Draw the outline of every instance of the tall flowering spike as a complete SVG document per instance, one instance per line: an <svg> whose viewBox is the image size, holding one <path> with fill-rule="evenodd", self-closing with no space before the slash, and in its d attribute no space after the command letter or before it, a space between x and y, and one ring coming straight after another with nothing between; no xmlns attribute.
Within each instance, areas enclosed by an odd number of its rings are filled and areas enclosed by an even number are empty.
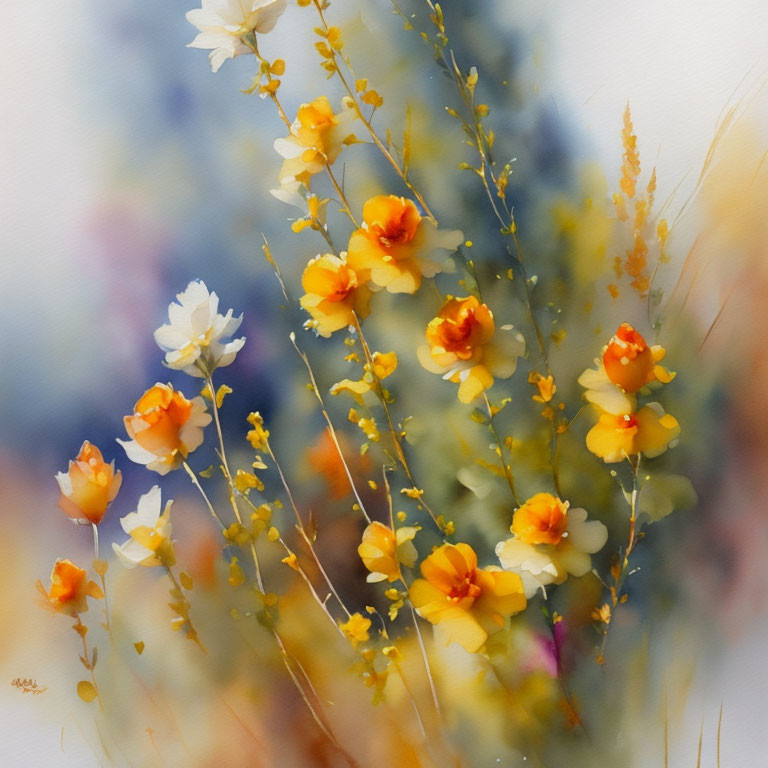
<svg viewBox="0 0 768 768"><path fill-rule="evenodd" d="M169 306L170 323L157 329L154 334L155 341L165 353L165 365L197 377L204 377L218 368L230 365L245 342L244 337L227 342L222 341L236 332L242 321L242 314L234 318L232 308L224 315L218 314L218 298L215 292L209 292L204 281L191 281L183 292L177 295L178 303L172 302Z"/></svg>
<svg viewBox="0 0 768 768"><path fill-rule="evenodd" d="M120 471L115 472L114 461L106 464L99 449L86 440L82 445L76 459L69 462L68 472L58 472L56 477L61 493L58 504L65 513L76 522L86 524L99 524L109 505L115 498L121 486L122 476Z"/></svg>
<svg viewBox="0 0 768 768"><path fill-rule="evenodd" d="M154 486L150 491L140 497L136 511L128 514L120 520L122 528L130 537L122 546L115 543L111 545L125 567L132 568L139 565L148 567L162 565L171 566L175 564L175 555L171 538L170 510L173 502L168 501L161 515L161 492L159 486Z"/></svg>
<svg viewBox="0 0 768 768"><path fill-rule="evenodd" d="M509 378L515 371L518 357L525 353L525 343L523 337L509 326L503 326L497 336L492 311L474 296L464 298L451 298L446 301L436 317L429 323L426 332L427 345L418 348L418 358L422 366L431 372L441 374L444 378L459 384L458 397L461 402L469 403L493 385L494 377Z"/></svg>
<svg viewBox="0 0 768 768"><path fill-rule="evenodd" d="M620 325L616 333L605 347L596 369L586 369L578 379L579 383L586 389L585 398L606 411L615 414L625 414L634 410L636 402L635 393L649 385L668 383L675 376L658 363L667 355L664 347L658 345L648 346L644 338L627 322Z"/></svg>
<svg viewBox="0 0 768 768"><path fill-rule="evenodd" d="M400 564L412 567L417 557L417 552L412 541L419 529L418 527L403 526L395 531L379 522L374 522L367 526L363 534L362 541L358 548L358 552L365 566L370 572L367 578L367 582L376 582L386 580L392 583L401 577Z"/></svg>
<svg viewBox="0 0 768 768"><path fill-rule="evenodd" d="M308 188L312 176L323 171L326 164L333 164L344 147L356 141L353 122L358 116L354 106L344 99L340 113L334 113L328 98L322 96L309 103L302 104L298 109L296 118L291 126L289 136L275 140L274 149L284 160L278 178L281 188L272 191L272 195L285 202L302 205L297 194L301 184Z"/></svg>
<svg viewBox="0 0 768 768"><path fill-rule="evenodd" d="M496 552L503 568L520 574L527 597L532 597L536 590L547 585L563 583L569 575L579 577L589 572L591 568L590 555L600 550L607 542L607 529L600 521L587 521L587 512L581 508L570 509L568 503L548 493L539 493L529 499L515 511L510 529L513 537L496 545Z"/></svg>
<svg viewBox="0 0 768 768"><path fill-rule="evenodd" d="M163 475L179 467L189 454L198 448L203 442L203 428L211 422L211 416L207 411L203 398L199 396L189 400L169 384L157 383L143 394L134 406L134 413L124 417L124 424L131 441L117 440L124 448L129 459Z"/></svg>
<svg viewBox="0 0 768 768"><path fill-rule="evenodd" d="M210 49L209 57L213 73L217 72L224 61L252 51L242 38L253 33L265 34L271 31L286 8L286 0L202 0L202 7L189 11L185 19L198 28L199 33L187 47Z"/></svg>
<svg viewBox="0 0 768 768"><path fill-rule="evenodd" d="M95 582L88 580L86 571L78 567L68 559L58 559L53 568L50 579L50 588L47 592L42 583L38 580L36 585L38 590L44 598L43 606L55 612L71 616L88 611L87 596L98 600L104 597L102 590Z"/></svg>
<svg viewBox="0 0 768 768"><path fill-rule="evenodd" d="M659 456L676 443L681 430L679 423L672 415L666 414L660 404L655 402L647 405L636 412L617 414L606 412L601 414L597 423L586 435L586 444L588 449L607 463L614 463L622 461L630 456L642 454L648 458Z"/></svg>
<svg viewBox="0 0 768 768"><path fill-rule="evenodd" d="M523 610L527 605L521 578L518 574L505 571L492 566L479 570L475 552L468 544L443 544L421 563L421 571L424 578L415 580L410 589L410 598L419 614L435 626L436 639L445 644L456 642L471 653L481 651L490 634L504 627L506 618Z"/></svg>
<svg viewBox="0 0 768 768"><path fill-rule="evenodd" d="M413 202L402 197L381 195L369 199L363 206L363 225L351 235L348 250L348 262L364 279L393 293L414 293L419 289L423 277L432 277L443 270L440 251L445 251L443 257L456 250L464 237L460 231L439 231L431 220L422 218Z"/></svg>
<svg viewBox="0 0 768 768"><path fill-rule="evenodd" d="M334 332L353 324L355 312L360 318L368 315L371 292L366 286L359 284L357 273L342 259L330 254L317 256L309 262L302 276L302 287L306 293L300 298L300 304L312 317L312 325L320 336L329 337Z"/></svg>

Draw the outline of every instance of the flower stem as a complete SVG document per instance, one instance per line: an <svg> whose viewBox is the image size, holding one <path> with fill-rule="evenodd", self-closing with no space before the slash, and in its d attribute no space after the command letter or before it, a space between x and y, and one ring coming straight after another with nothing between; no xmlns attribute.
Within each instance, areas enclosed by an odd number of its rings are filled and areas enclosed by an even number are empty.
<svg viewBox="0 0 768 768"><path fill-rule="evenodd" d="M358 100L357 93L349 86L348 82L340 68L337 58L337 52L334 48L330 47L332 58L335 65L335 72L348 96L354 105L356 113L370 135L373 141L382 154L389 163L408 189L414 196L429 219L436 224L436 219L423 197L407 177L406 169L401 166L379 137L370 120L364 114ZM314 5L317 11L324 29L328 30L329 26L326 20L319 0L314 0ZM355 76L348 61L344 60L353 77Z"/></svg>
<svg viewBox="0 0 768 768"><path fill-rule="evenodd" d="M83 649L83 657L85 660L85 667L89 670L92 684L98 700L100 709L103 711L103 702L99 688L96 681L94 667L92 660L89 654L86 638L87 628L83 623L79 614L74 614L77 621L73 628L80 636L82 641Z"/></svg>
<svg viewBox="0 0 768 768"><path fill-rule="evenodd" d="M111 624L105 575L100 569L96 572L99 576L104 594L104 605L105 627L109 635L110 641L114 642ZM94 547L94 556L95 562L100 560L99 553L99 543L98 528L96 524L92 522L92 527Z"/></svg>
<svg viewBox="0 0 768 768"><path fill-rule="evenodd" d="M326 422L331 438L341 462L360 511L369 525L372 521L361 498L342 450L334 427L326 408L310 363L306 354L298 348L295 338L295 334L291 334L289 338L294 348L304 364L308 372L313 392L319 403L322 414Z"/></svg>
<svg viewBox="0 0 768 768"><path fill-rule="evenodd" d="M366 339L357 313L353 313L353 325L358 335L370 375L372 376L375 384L374 391L383 408L390 434L391 434L397 458L402 467L409 482L416 488L417 484L402 446L402 436L395 428L388 404L382 390L381 382L375 373L372 353ZM421 495L418 501L424 507L439 530L443 530L436 515Z"/></svg>
<svg viewBox="0 0 768 768"><path fill-rule="evenodd" d="M199 491L208 509L212 516L218 523L222 529L226 529L226 526L221 519L212 504L208 496L199 481L197 476L185 459L182 465L190 478L193 484Z"/></svg>
<svg viewBox="0 0 768 768"><path fill-rule="evenodd" d="M518 497L512 472L510 467L504 459L502 443L495 424L495 419L491 405L487 394L483 392L484 399L488 413L489 419L489 427L496 441L498 449L498 454L506 480L516 505L520 507L520 502Z"/></svg>

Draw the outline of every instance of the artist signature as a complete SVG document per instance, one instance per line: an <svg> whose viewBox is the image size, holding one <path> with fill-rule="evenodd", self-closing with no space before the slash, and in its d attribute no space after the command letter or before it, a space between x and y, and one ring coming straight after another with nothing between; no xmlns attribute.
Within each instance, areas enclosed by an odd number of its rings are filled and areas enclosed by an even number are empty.
<svg viewBox="0 0 768 768"><path fill-rule="evenodd" d="M35 680L27 678L16 678L11 681L11 685L17 688L23 693L31 693L34 695L38 695L43 693L48 690L47 686L40 686Z"/></svg>

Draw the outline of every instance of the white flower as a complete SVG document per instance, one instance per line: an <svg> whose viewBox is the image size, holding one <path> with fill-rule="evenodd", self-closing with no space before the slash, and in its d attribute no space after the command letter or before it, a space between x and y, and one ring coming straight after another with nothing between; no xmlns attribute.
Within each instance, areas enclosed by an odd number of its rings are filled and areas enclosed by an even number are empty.
<svg viewBox="0 0 768 768"><path fill-rule="evenodd" d="M212 71L216 73L225 60L250 52L250 48L241 39L251 33L265 34L271 31L286 8L286 0L202 0L202 7L188 12L185 18L201 31L187 47L206 49L212 49L209 55Z"/></svg>
<svg viewBox="0 0 768 768"><path fill-rule="evenodd" d="M599 521L587 521L587 512L581 508L569 509L568 504L548 494L538 494L516 510L512 527L513 537L497 544L495 551L503 568L520 574L526 597L531 598L537 590L551 584L562 584L570 575L578 578L591 570L591 555L600 550L607 542L607 528Z"/></svg>
<svg viewBox="0 0 768 768"><path fill-rule="evenodd" d="M239 327L242 321L242 314L235 318L231 309L224 315L218 314L218 298L215 292L209 292L204 282L198 280L189 283L185 291L177 295L178 304L173 301L169 307L170 324L161 326L153 334L157 343L166 353L165 362L168 367L183 371L193 376L202 377L219 367L225 367L233 362L237 353L245 343L244 337L223 344L222 339L231 336Z"/></svg>
<svg viewBox="0 0 768 768"><path fill-rule="evenodd" d="M136 511L128 514L120 520L121 526L130 537L123 545L112 544L114 550L123 564L130 569L140 564L141 566L173 565L175 560L171 538L170 508L173 502L169 500L161 515L161 492L159 486L154 486L150 491L140 497Z"/></svg>

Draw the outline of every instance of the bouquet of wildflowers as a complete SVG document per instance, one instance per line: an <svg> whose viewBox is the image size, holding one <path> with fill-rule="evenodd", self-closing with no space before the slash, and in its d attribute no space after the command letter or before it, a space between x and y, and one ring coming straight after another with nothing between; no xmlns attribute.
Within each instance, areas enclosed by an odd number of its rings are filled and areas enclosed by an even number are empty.
<svg viewBox="0 0 768 768"><path fill-rule="evenodd" d="M526 156L528 144L493 101L499 89L455 41L462 15L430 0L391 3L391 46L419 45L426 67L398 88L354 38L358 27L338 27L329 0L324 0L208 0L186 15L198 33L189 46L208 51L213 73L244 56L254 74L238 99L255 98L256 114L279 121L270 161L256 169L258 181L284 208L281 236L253 240L269 267L271 332L285 369L273 383L277 403L236 373L252 341L239 333L250 307L234 310L199 278L180 286L154 336L168 374L124 405L123 430L112 446L86 442L57 478L61 510L93 538L93 562L56 559L49 583L37 582L43 605L73 623L72 660L84 669L74 687L98 730L103 760L144 764L221 765L631 765L632 759L614 733L635 713L632 686L643 673L641 627L655 589L643 571L663 573L663 550L653 541L668 514L695 506L695 366L686 342L689 323L680 306L671 224L655 201L656 173L642 163L629 106L617 119L616 153L623 161L611 193L580 189L558 196L536 192L536 167ZM304 90L315 77L287 63L270 43L271 33L288 23L328 90ZM151 701L153 715L124 717L121 700ZM106 544L99 528L107 515L118 516L122 534ZM419 78L434 85L438 109L419 99ZM136 472L138 495L121 490L122 473ZM445 188L459 189L465 204L446 203ZM169 712L193 712L181 728ZM301 102L283 96L288 81Z"/></svg>

